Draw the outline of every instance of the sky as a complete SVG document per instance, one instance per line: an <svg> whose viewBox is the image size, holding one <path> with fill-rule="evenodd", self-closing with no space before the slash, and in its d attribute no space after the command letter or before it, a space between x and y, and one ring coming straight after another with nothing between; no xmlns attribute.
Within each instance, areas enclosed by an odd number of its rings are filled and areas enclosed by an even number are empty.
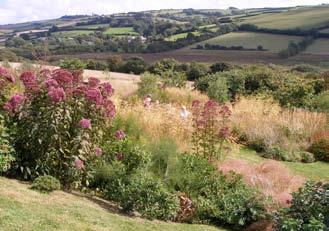
<svg viewBox="0 0 329 231"><path fill-rule="evenodd" d="M3 24L31 21L46 19L57 18L64 15L87 14L107 14L134 11L162 9L181 9L185 8L204 9L225 9L231 6L242 8L267 7L292 6L301 5L315 5L325 3L329 3L329 0L0 0L0 25Z"/></svg>

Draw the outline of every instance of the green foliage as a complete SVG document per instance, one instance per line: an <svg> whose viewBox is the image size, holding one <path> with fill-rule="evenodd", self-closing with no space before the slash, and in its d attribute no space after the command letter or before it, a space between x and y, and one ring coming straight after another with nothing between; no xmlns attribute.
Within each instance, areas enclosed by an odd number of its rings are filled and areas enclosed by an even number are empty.
<svg viewBox="0 0 329 231"><path fill-rule="evenodd" d="M284 209L276 214L275 230L285 231L292 230L300 231L307 230L325 230L328 228L326 225L329 220L329 184L320 182L316 183L310 182L306 182L304 187L300 188L298 192L293 193L293 198L292 203L290 208Z"/></svg>
<svg viewBox="0 0 329 231"><path fill-rule="evenodd" d="M329 113L329 91L326 91L320 94L315 97L312 103L312 107L316 110L322 112Z"/></svg>
<svg viewBox="0 0 329 231"><path fill-rule="evenodd" d="M107 59L107 66L109 70L110 71L114 72L118 72L123 64L123 59L119 56L112 56Z"/></svg>
<svg viewBox="0 0 329 231"><path fill-rule="evenodd" d="M210 164L204 158L191 155L180 155L177 164L170 173L169 182L176 190L186 193L191 199L197 210L194 219L203 222L207 222L222 225L227 225L240 230L244 227L264 217L265 213L264 206L261 201L257 199L258 195L254 189L249 188L244 184L239 176L235 175L224 176L219 172Z"/></svg>
<svg viewBox="0 0 329 231"><path fill-rule="evenodd" d="M178 197L174 194L169 192L162 183L153 176L143 172L139 172L132 175L128 178L122 179L118 179L112 183L115 184L109 184L106 191L105 190L106 197L112 200L117 201L124 211L128 212L133 211L139 212L142 216L151 219L173 220L176 215L179 209Z"/></svg>
<svg viewBox="0 0 329 231"><path fill-rule="evenodd" d="M160 75L164 72L169 71L177 71L178 65L179 67L179 62L177 60L170 58L166 59L163 59L159 61L156 62L151 66L150 71L155 74Z"/></svg>
<svg viewBox="0 0 329 231"><path fill-rule="evenodd" d="M164 72L159 76L161 76L161 80L164 84L165 86L176 87L180 88L186 86L186 75L184 72L180 72L169 70Z"/></svg>
<svg viewBox="0 0 329 231"><path fill-rule="evenodd" d="M43 193L49 193L53 191L58 190L61 188L60 182L55 178L51 176L39 176L34 180L32 185L31 188L32 189L39 191Z"/></svg>
<svg viewBox="0 0 329 231"><path fill-rule="evenodd" d="M147 68L147 64L144 60L143 58L139 57L130 57L132 58L128 58L121 67L120 70L125 73L141 74L141 73L145 72Z"/></svg>
<svg viewBox="0 0 329 231"><path fill-rule="evenodd" d="M223 103L227 101L228 99L228 89L227 82L225 78L218 78L214 81L209 82L209 86L207 89L207 94L209 97L209 98L214 100L220 103Z"/></svg>
<svg viewBox="0 0 329 231"><path fill-rule="evenodd" d="M223 62L219 62L215 63L210 66L211 72L211 73L215 73L220 72L229 71L231 69L231 65L227 63Z"/></svg>
<svg viewBox="0 0 329 231"><path fill-rule="evenodd" d="M188 80L193 81L198 79L203 76L204 76L208 73L209 69L206 65L201 63L195 62L191 62L189 66L189 70L187 72L187 76Z"/></svg>
<svg viewBox="0 0 329 231"><path fill-rule="evenodd" d="M312 152L317 160L321 160L324 161L329 162L329 138L324 136L323 136L313 142L310 148L310 152Z"/></svg>
<svg viewBox="0 0 329 231"><path fill-rule="evenodd" d="M86 66L85 62L84 64L80 59L76 59L76 58L74 59L68 59L60 60L60 64L59 65L60 67L67 70L71 72L79 71L83 70Z"/></svg>
<svg viewBox="0 0 329 231"><path fill-rule="evenodd" d="M4 118L0 113L0 173L5 172L10 168L12 162L15 160L13 156L14 152L14 150L9 141L9 136L7 128L4 125Z"/></svg>
<svg viewBox="0 0 329 231"><path fill-rule="evenodd" d="M149 94L150 94L153 96L157 94L159 87L159 77L156 75L148 73L144 73L141 77L140 80L141 80L138 84L138 94L140 97L144 97Z"/></svg>
<svg viewBox="0 0 329 231"><path fill-rule="evenodd" d="M92 60L87 60L86 65L85 63L85 67L86 69L95 70L106 70L107 68L107 64L104 62Z"/></svg>

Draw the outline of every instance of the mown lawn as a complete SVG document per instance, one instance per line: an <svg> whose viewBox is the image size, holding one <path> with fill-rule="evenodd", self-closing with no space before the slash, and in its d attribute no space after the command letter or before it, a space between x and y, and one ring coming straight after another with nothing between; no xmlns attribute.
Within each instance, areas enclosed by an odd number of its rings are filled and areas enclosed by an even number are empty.
<svg viewBox="0 0 329 231"><path fill-rule="evenodd" d="M323 6L319 7L303 7L279 13L267 13L247 18L240 23L249 24L253 24L257 26L262 28L279 29L293 29L298 28L305 29L318 28L327 25L329 22L328 14L329 16L329 6Z"/></svg>
<svg viewBox="0 0 329 231"><path fill-rule="evenodd" d="M279 162L285 164L291 171L306 178L310 180L324 180L329 181L329 163L318 161L317 162L311 163L288 162ZM255 151L241 146L240 151L236 152L235 152L228 158L236 158L240 159L245 160L251 163L260 163L260 162L268 160L259 156Z"/></svg>
<svg viewBox="0 0 329 231"><path fill-rule="evenodd" d="M118 27L116 28L108 28L104 33L104 34L111 35L138 35L138 33L132 28L134 27Z"/></svg>
<svg viewBox="0 0 329 231"><path fill-rule="evenodd" d="M235 32L223 35L204 41L198 44L206 44L206 43L214 45L220 45L229 47L234 46L242 46L245 48L253 49L257 49L258 45L262 45L264 49L271 50L269 51L277 52L288 47L289 41L293 41L297 42L303 39L303 37L296 36L280 35L262 33L246 32ZM195 44L190 47L195 47Z"/></svg>
<svg viewBox="0 0 329 231"><path fill-rule="evenodd" d="M70 231L152 231L223 231L225 230L210 226L183 224L168 222L152 221L121 215L113 211L113 205L99 199L92 200L77 193L73 194L61 191L57 191L47 195L29 189L29 185L21 182L0 177L0 231L12 231L16 230L25 231L49 231L53 230Z"/></svg>

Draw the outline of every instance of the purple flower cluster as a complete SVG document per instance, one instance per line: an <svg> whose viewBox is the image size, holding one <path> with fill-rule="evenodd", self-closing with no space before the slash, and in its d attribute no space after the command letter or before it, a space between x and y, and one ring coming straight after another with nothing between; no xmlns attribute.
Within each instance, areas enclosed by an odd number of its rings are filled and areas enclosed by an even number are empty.
<svg viewBox="0 0 329 231"><path fill-rule="evenodd" d="M99 86L100 82L100 80L99 79L94 77L90 77L88 80L88 86L92 88L97 88Z"/></svg>
<svg viewBox="0 0 329 231"><path fill-rule="evenodd" d="M0 87L1 85L2 87L5 82L14 83L16 82L15 78L10 74L8 70L2 67L0 67Z"/></svg>
<svg viewBox="0 0 329 231"><path fill-rule="evenodd" d="M74 165L76 169L80 170L84 168L84 162L78 158L76 158L74 162Z"/></svg>
<svg viewBox="0 0 329 231"><path fill-rule="evenodd" d="M38 83L36 77L34 73L30 71L28 71L21 74L20 79L23 83L27 91L33 91L31 92L38 91L39 89Z"/></svg>
<svg viewBox="0 0 329 231"><path fill-rule="evenodd" d="M52 101L52 102L57 103L58 103L65 100L66 95L64 89L60 87L50 87L48 91L48 95Z"/></svg>
<svg viewBox="0 0 329 231"><path fill-rule="evenodd" d="M90 129L91 127L91 120L90 119L86 119L84 118L80 120L79 124L82 128L86 129Z"/></svg>
<svg viewBox="0 0 329 231"><path fill-rule="evenodd" d="M49 79L46 79L45 83L47 88L50 89L48 88L55 87L55 88L59 87L59 85L57 81L56 80L52 78L47 78Z"/></svg>
<svg viewBox="0 0 329 231"><path fill-rule="evenodd" d="M95 155L99 157L101 156L103 152L101 148L100 147L96 147L95 151Z"/></svg>
<svg viewBox="0 0 329 231"><path fill-rule="evenodd" d="M73 75L69 72L67 70L61 69L57 69L52 72L52 75L51 75L54 80L56 80L59 85L64 88L69 87L71 87L73 83Z"/></svg>
<svg viewBox="0 0 329 231"><path fill-rule="evenodd" d="M5 103L4 108L7 111L11 113L16 113L18 110L20 106L24 99L24 96L20 94L15 94L9 101Z"/></svg>
<svg viewBox="0 0 329 231"><path fill-rule="evenodd" d="M116 139L121 140L125 138L126 136L127 135L123 132L125 131L119 130L117 131L116 131L115 135Z"/></svg>
<svg viewBox="0 0 329 231"><path fill-rule="evenodd" d="M111 84L107 82L101 84L102 93L106 96L111 97L114 93L114 89L113 89Z"/></svg>
<svg viewBox="0 0 329 231"><path fill-rule="evenodd" d="M86 99L92 103L97 104L95 105L99 106L103 104L103 97L99 89L87 89L85 93Z"/></svg>

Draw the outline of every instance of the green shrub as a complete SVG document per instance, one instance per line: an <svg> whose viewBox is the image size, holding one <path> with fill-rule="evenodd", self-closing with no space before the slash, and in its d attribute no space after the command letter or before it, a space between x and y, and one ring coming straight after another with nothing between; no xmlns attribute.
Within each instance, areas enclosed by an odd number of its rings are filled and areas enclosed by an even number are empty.
<svg viewBox="0 0 329 231"><path fill-rule="evenodd" d="M187 72L187 76L188 80L193 81L199 79L199 78L204 76L208 74L209 68L204 64L196 62L191 62L189 68Z"/></svg>
<svg viewBox="0 0 329 231"><path fill-rule="evenodd" d="M147 67L147 63L145 62L143 58L139 57L131 57L126 60L120 68L120 72L121 71L125 73L132 73L138 75L146 71Z"/></svg>
<svg viewBox="0 0 329 231"><path fill-rule="evenodd" d="M326 91L316 96L313 101L312 105L315 109L315 110L326 113L329 113L329 91Z"/></svg>
<svg viewBox="0 0 329 231"><path fill-rule="evenodd" d="M39 191L44 193L48 193L53 191L58 190L61 188L60 182L55 178L51 176L38 176L33 182L31 189Z"/></svg>
<svg viewBox="0 0 329 231"><path fill-rule="evenodd" d="M191 198L197 209L194 219L200 222L206 222L221 225L226 225L240 230L244 227L264 217L265 213L264 205L258 197L260 195L253 189L249 188L244 184L239 176L233 174L225 176L218 172L216 168L211 165L203 158L190 155L180 155L176 167L173 168L170 174L169 181L170 185L177 190L185 193Z"/></svg>
<svg viewBox="0 0 329 231"><path fill-rule="evenodd" d="M169 70L167 71L165 71L160 74L161 78L161 80L164 84L166 86L174 87L178 87L180 88L186 86L186 80L187 78L185 73L184 72L180 72Z"/></svg>
<svg viewBox="0 0 329 231"><path fill-rule="evenodd" d="M309 152L305 151L301 151L298 153L300 157L302 162L307 163L312 163L316 161L316 160L313 154Z"/></svg>
<svg viewBox="0 0 329 231"><path fill-rule="evenodd" d="M324 137L318 139L313 142L310 148L310 152L311 152L316 156L314 157L318 160L329 162L329 139L328 137Z"/></svg>
<svg viewBox="0 0 329 231"><path fill-rule="evenodd" d="M60 62L59 66L62 68L67 70L71 72L79 71L83 70L86 66L85 62L84 64L80 59L74 58L76 59L68 59L60 60Z"/></svg>
<svg viewBox="0 0 329 231"><path fill-rule="evenodd" d="M228 71L233 67L229 64L224 62L218 62L216 63L215 63L210 66L211 72L211 73L215 73L220 72Z"/></svg>
<svg viewBox="0 0 329 231"><path fill-rule="evenodd" d="M4 119L2 115L0 113L0 173L5 172L10 168L12 162L15 160L13 156L14 152L14 150L9 141L9 135L7 130L8 129L4 127Z"/></svg>
<svg viewBox="0 0 329 231"><path fill-rule="evenodd" d="M140 78L141 80L138 84L138 94L140 97L144 97L149 94L153 95L154 97L157 93L159 89L159 77L156 75L154 75L149 73L145 73Z"/></svg>
<svg viewBox="0 0 329 231"><path fill-rule="evenodd" d="M177 196L174 194L169 192L162 183L153 176L145 173L140 172L130 176L130 177L117 181L121 182L113 185L109 184L105 193L106 197L119 203L119 204L125 212L135 211L139 212L142 216L151 219L173 220L176 215L179 209L179 204Z"/></svg>
<svg viewBox="0 0 329 231"><path fill-rule="evenodd" d="M227 82L225 78L218 78L214 81L209 82L209 86L207 89L207 94L209 97L209 98L214 100L220 103L223 103L227 101L228 99L228 89Z"/></svg>
<svg viewBox="0 0 329 231"><path fill-rule="evenodd" d="M273 160L288 161L294 161L291 157L291 155L285 150L280 147L276 146L271 148L270 148L263 153L262 156L264 156L266 158L275 159Z"/></svg>
<svg viewBox="0 0 329 231"><path fill-rule="evenodd" d="M311 182L307 182L297 193L293 193L293 197L291 207L278 212L275 217L275 230L281 231L284 230L304 231L305 230L327 230L328 226L329 216L329 184L320 182L316 183Z"/></svg>

